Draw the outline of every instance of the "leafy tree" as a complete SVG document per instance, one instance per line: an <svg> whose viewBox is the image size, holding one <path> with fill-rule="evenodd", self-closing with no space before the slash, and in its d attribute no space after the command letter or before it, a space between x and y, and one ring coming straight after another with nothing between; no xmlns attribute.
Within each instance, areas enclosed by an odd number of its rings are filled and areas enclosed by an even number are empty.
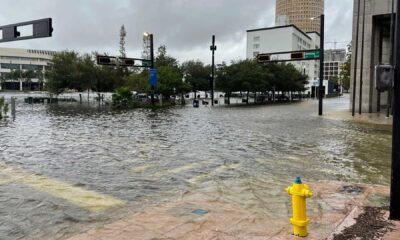
<svg viewBox="0 0 400 240"><path fill-rule="evenodd" d="M157 93L160 93L168 99L172 95L181 94L187 91L191 87L183 81L183 74L180 68L179 69L179 65L178 60L167 54L166 46L164 44L158 48L158 50L155 63L157 67L158 75L158 82L156 90Z"/></svg>
<svg viewBox="0 0 400 240"><path fill-rule="evenodd" d="M77 69L76 77L73 81L73 88L78 90L79 91L87 90L88 91L94 89L95 83L97 82L96 75L96 71L97 71L96 67L92 58L89 54L85 54L85 55L79 58L78 59L76 65L76 71Z"/></svg>
<svg viewBox="0 0 400 240"><path fill-rule="evenodd" d="M149 76L148 71L143 71L140 73L134 73L130 74L127 80L127 86L128 86L130 90L135 91L139 93L148 93L150 90L149 80Z"/></svg>
<svg viewBox="0 0 400 240"><path fill-rule="evenodd" d="M339 75L339 78L342 85L344 89L349 90L350 88L350 83L351 65L351 57L349 57L346 61L341 67L341 71Z"/></svg>
<svg viewBox="0 0 400 240"><path fill-rule="evenodd" d="M65 91L65 89L79 89L82 87L78 81L78 59L79 57L77 53L72 51L64 51L57 54L53 56L53 65L49 73L49 80L46 86L50 93L59 94Z"/></svg>
<svg viewBox="0 0 400 240"><path fill-rule="evenodd" d="M124 58L126 57L125 41L126 33L125 27L126 26L122 25L120 31L120 56Z"/></svg>
<svg viewBox="0 0 400 240"><path fill-rule="evenodd" d="M4 97L0 97L0 120L4 118L3 117L7 116L8 110L8 103L6 103Z"/></svg>
<svg viewBox="0 0 400 240"><path fill-rule="evenodd" d="M195 92L198 91L208 91L210 88L210 80L211 66L206 66L200 61L199 60L195 61L191 60L191 61L184 62L181 66L181 70L184 74L186 82L191 85L191 90Z"/></svg>
<svg viewBox="0 0 400 240"><path fill-rule="evenodd" d="M168 66L178 68L178 60L172 57L167 54L167 50L165 45L161 45L158 49L156 56L155 63L155 64L157 67Z"/></svg>

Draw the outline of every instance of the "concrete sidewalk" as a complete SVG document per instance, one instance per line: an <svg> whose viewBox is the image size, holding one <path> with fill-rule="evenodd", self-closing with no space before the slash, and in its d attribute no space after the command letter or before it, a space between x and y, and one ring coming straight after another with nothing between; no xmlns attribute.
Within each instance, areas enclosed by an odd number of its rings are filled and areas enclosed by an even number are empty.
<svg viewBox="0 0 400 240"><path fill-rule="evenodd" d="M187 194L180 199L163 204L123 218L119 220L105 225L99 228L90 230L72 237L68 240L97 240L101 239L116 240L126 240L175 239L222 239L226 240L235 239L251 240L272 239L298 239L291 235L291 226L289 222L291 205L283 210L288 217L279 218L262 215L244 208L237 203L223 200L202 192ZM310 218L309 237L300 239L333 239L333 233L337 234L352 225L352 220L362 213L363 206L379 207L387 205L389 191L388 187L383 186L352 184L336 182L319 182L310 185L314 193L314 197L308 202L308 213ZM400 223L394 223L394 230L387 233L385 239L400 239ZM286 194L283 189L281 194Z"/></svg>

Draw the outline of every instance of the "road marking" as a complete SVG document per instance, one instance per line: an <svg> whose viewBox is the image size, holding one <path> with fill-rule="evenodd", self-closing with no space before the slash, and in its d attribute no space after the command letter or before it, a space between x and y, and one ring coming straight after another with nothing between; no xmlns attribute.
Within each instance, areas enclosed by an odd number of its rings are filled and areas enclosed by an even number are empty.
<svg viewBox="0 0 400 240"><path fill-rule="evenodd" d="M141 165L143 166L139 166L131 168L131 171L135 173L141 173L148 169L149 168L153 166L151 165Z"/></svg>
<svg viewBox="0 0 400 240"><path fill-rule="evenodd" d="M200 182L205 180L205 179L214 175L220 172L226 171L228 170L232 170L236 169L240 167L240 164L238 163L234 163L230 164L225 164L218 167L212 171L211 171L208 173L204 173L196 176L186 181L192 184L196 184Z"/></svg>
<svg viewBox="0 0 400 240"><path fill-rule="evenodd" d="M121 207L125 205L125 202L116 198L88 190L73 186L73 185L43 176L35 174L25 170L17 168L13 168L5 165L0 165L0 173L6 175L9 179L10 182L17 182L28 186L39 191L44 192L58 198L66 200L77 206L81 207L90 211L103 211L112 208Z"/></svg>

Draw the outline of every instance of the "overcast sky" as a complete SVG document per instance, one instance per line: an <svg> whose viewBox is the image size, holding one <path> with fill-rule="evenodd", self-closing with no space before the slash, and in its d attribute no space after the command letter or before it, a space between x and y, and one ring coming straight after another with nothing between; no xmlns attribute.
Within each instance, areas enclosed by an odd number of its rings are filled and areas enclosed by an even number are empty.
<svg viewBox="0 0 400 240"><path fill-rule="evenodd" d="M154 33L155 45L166 44L168 52L181 62L190 59L199 59L207 63L211 61L209 48L212 33L216 35L218 48L216 55L216 62L227 61L245 58L246 46L246 30L257 28L274 26L275 0L1 0L0 15L0 25L50 17L53 18L53 38L39 39L0 44L1 47L13 47L49 50L75 50L81 52L99 51L117 55L119 48L119 30L123 23L127 30L126 47L129 57L139 57L142 49L142 36L145 31ZM351 28L353 0L325 0L326 28L326 42L339 41L337 47L344 47L351 39ZM333 44L327 43L326 48L333 48Z"/></svg>

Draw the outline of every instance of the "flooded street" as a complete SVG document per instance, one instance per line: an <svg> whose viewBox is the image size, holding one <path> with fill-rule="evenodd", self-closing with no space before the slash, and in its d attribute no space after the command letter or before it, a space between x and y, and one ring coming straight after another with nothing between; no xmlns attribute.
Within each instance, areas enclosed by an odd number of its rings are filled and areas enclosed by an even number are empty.
<svg viewBox="0 0 400 240"><path fill-rule="evenodd" d="M238 204L258 214L279 218L288 214L287 204L289 200L284 190L296 176L301 176L307 182L330 180L388 185L390 178L391 129L387 126L370 125L317 117L317 102L312 100L287 105L214 107L201 107L197 109L187 106L155 111L149 110L136 110L117 113L104 108L73 103L28 105L18 100L16 121L0 125L0 239L62 239L89 228L101 225L122 216L182 195L191 192L204 192ZM348 97L324 100L325 111L345 110L349 104Z"/></svg>

